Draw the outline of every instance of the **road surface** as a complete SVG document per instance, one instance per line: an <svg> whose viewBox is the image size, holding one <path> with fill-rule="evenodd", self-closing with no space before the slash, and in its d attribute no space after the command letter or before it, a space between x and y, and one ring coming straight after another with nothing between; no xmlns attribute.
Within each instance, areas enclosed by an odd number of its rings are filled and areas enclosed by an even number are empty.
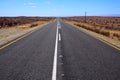
<svg viewBox="0 0 120 80"><path fill-rule="evenodd" d="M88 35L66 23L58 19L56 19L56 21L47 25L40 29L39 29L28 36L20 40L1 50L0 51L0 80L120 80L120 51L115 49L108 45Z"/></svg>

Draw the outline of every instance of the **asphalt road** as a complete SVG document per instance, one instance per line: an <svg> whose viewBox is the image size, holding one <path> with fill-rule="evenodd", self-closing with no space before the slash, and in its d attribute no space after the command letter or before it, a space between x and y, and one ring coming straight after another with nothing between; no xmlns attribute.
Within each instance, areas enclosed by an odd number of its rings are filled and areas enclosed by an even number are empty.
<svg viewBox="0 0 120 80"><path fill-rule="evenodd" d="M0 51L0 80L120 80L120 51L115 49L108 45L88 35L66 23L62 22L57 19L55 22L49 24L38 30L34 32L28 36L16 42Z"/></svg>

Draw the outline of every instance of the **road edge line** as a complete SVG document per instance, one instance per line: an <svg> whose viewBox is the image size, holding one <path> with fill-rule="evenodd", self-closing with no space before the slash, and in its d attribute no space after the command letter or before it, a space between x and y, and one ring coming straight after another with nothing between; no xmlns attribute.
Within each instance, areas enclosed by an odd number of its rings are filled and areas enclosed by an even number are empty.
<svg viewBox="0 0 120 80"><path fill-rule="evenodd" d="M35 29L27 32L19 36L14 39L13 39L2 45L0 45L0 50L1 50L7 47L20 40L28 36L39 29L43 28L42 27L47 25L51 23L50 21L49 23L41 25L40 24L41 27Z"/></svg>
<svg viewBox="0 0 120 80"><path fill-rule="evenodd" d="M120 50L120 47L117 46L105 40L98 37L92 35L88 33L87 32L80 29L81 27L80 28L77 26L71 23L67 22L64 23L66 23L73 26L74 27L85 33L90 36L106 44L110 46L115 49ZM82 29L84 29L83 27ZM85 28L85 30L86 30L86 29ZM93 32L93 31L92 30L92 32Z"/></svg>

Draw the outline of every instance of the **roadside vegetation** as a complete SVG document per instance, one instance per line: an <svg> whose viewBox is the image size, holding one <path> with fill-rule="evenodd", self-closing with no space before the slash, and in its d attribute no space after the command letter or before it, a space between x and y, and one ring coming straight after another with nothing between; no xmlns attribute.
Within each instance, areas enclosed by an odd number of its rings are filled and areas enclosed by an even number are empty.
<svg viewBox="0 0 120 80"><path fill-rule="evenodd" d="M38 26L38 24L32 24L31 23L30 28Z"/></svg>
<svg viewBox="0 0 120 80"><path fill-rule="evenodd" d="M95 16L91 17L93 16L89 17L86 17L86 21L85 22L85 17L83 16L79 17L71 17L63 18L64 21L66 21L70 22L79 27L81 27L94 32L98 33L113 39L118 40L120 41L120 17L103 17Z"/></svg>
<svg viewBox="0 0 120 80"><path fill-rule="evenodd" d="M1 18L0 19L0 27L1 25L0 32L0 46L7 43L8 42L15 39L20 36L30 32L31 31L35 30L35 29L43 27L41 26L48 23L49 22L50 22L54 20L54 18L50 18L46 17L45 18L39 17L15 17L17 18L13 17L3 17Z"/></svg>
<svg viewBox="0 0 120 80"><path fill-rule="evenodd" d="M0 17L0 28L11 27L22 25L26 24L30 24L34 22L42 21L46 22L50 21L54 19L53 17L26 17L22 16L24 17ZM31 27L36 26L36 24L32 24Z"/></svg>

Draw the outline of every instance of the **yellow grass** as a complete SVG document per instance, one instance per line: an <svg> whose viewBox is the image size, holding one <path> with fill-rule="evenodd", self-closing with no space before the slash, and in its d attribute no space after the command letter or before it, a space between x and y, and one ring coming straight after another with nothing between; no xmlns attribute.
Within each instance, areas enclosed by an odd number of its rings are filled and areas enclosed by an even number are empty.
<svg viewBox="0 0 120 80"><path fill-rule="evenodd" d="M37 21L39 22L35 22L27 24L17 26L9 27L1 28L0 31L0 46L18 37L29 32L38 28L42 27L43 26L38 26L30 28L32 27L29 27L33 24L41 25L49 23L46 21Z"/></svg>
<svg viewBox="0 0 120 80"><path fill-rule="evenodd" d="M116 40L120 41L120 31L116 30L108 30L104 28L102 28L98 26L94 26L84 23L72 21L68 21L68 22L73 23L73 24L86 29L89 30L91 30L92 31L103 35L113 39Z"/></svg>
<svg viewBox="0 0 120 80"><path fill-rule="evenodd" d="M36 22L31 23L27 24L26 24L19 26L17 26L18 28L23 29L27 29L32 28L31 25L36 24L36 26L39 25L47 23L46 21L38 21ZM35 26L34 25L34 27L35 27Z"/></svg>

